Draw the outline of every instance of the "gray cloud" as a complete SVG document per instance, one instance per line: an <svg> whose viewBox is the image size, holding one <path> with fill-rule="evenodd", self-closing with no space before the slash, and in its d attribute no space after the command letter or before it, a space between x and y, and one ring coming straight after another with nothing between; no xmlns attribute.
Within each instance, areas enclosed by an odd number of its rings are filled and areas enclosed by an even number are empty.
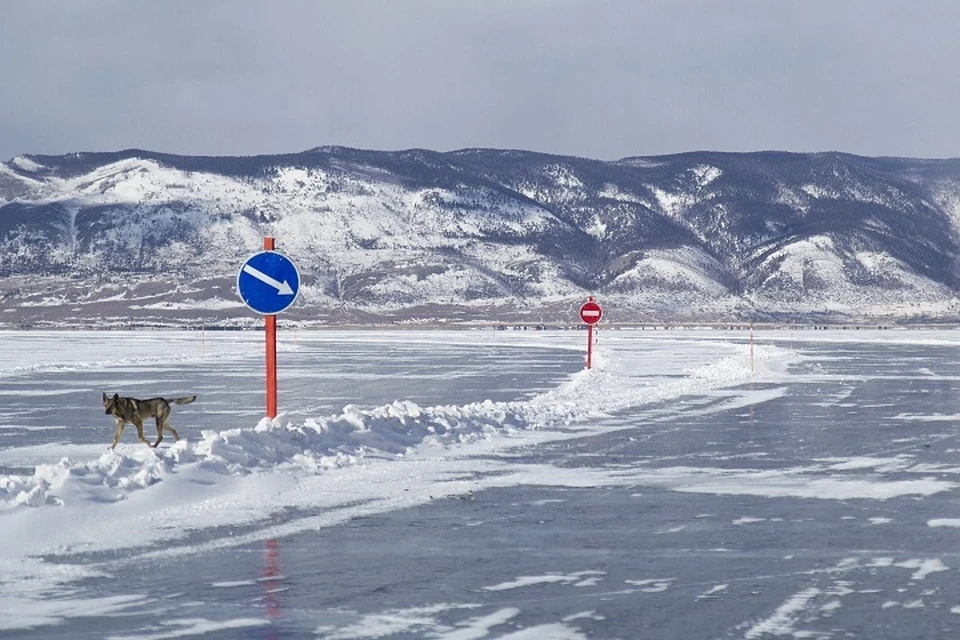
<svg viewBox="0 0 960 640"><path fill-rule="evenodd" d="M0 3L0 160L22 153L58 153L139 147L165 152L209 155L293 152L320 145L337 144L371 149L496 147L526 149L607 159L705 149L736 151L771 149L927 157L960 157L960 91L954 79L959 50L960 5L950 0L414 0L293 1L98 0L83 1Z"/></svg>

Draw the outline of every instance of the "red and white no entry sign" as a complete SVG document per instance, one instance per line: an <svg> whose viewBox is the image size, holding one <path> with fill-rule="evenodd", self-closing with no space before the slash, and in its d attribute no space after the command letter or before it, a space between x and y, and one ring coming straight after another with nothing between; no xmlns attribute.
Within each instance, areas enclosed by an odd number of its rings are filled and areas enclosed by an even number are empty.
<svg viewBox="0 0 960 640"><path fill-rule="evenodd" d="M603 314L601 306L591 299L580 307L580 317L583 322L589 325L599 322Z"/></svg>
<svg viewBox="0 0 960 640"><path fill-rule="evenodd" d="M587 326L587 345L586 368L590 369L592 365L593 326L601 320L603 313L602 308L594 299L591 295L587 302L582 305L580 309L580 318Z"/></svg>

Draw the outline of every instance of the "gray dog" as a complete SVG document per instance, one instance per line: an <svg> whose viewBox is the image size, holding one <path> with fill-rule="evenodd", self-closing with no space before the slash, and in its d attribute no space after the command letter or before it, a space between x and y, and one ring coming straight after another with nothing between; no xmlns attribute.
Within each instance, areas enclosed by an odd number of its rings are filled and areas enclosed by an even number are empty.
<svg viewBox="0 0 960 640"><path fill-rule="evenodd" d="M157 447L163 438L163 429L169 430L177 441L180 435L168 424L171 403L181 405L193 402L197 396L192 396L173 399L155 398L144 400L125 397L120 397L117 393L110 397L103 393L103 403L106 414L114 416L117 424L117 429L111 448L115 447L124 429L125 423L131 423L137 428L139 440L152 447ZM156 441L152 444L145 439L143 432L143 420L155 417L158 436Z"/></svg>

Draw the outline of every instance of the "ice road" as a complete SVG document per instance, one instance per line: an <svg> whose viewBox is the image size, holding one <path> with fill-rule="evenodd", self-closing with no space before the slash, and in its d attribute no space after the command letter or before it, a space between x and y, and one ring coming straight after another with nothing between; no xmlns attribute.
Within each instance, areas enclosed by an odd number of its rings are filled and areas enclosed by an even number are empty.
<svg viewBox="0 0 960 640"><path fill-rule="evenodd" d="M0 638L293 638L580 639L944 638L960 636L960 444L957 433L960 331L763 331L750 347L745 331L600 331L593 370L583 371L583 333L574 331L289 331L279 337L280 417L263 417L263 346L261 333L139 332L0 332ZM171 422L183 439L147 449L129 426L115 452L107 451L115 426L99 404L101 391L139 397L198 394L196 403L174 408Z"/></svg>

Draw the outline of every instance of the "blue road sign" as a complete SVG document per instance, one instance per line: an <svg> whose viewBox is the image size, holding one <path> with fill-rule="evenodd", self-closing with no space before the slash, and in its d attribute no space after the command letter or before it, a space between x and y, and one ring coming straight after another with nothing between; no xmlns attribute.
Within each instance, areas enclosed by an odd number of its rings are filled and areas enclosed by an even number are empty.
<svg viewBox="0 0 960 640"><path fill-rule="evenodd" d="M248 258L238 273L237 288L240 297L251 310L264 315L276 314L288 308L296 299L300 284L300 275L294 263L285 256L274 251L263 251Z"/></svg>

